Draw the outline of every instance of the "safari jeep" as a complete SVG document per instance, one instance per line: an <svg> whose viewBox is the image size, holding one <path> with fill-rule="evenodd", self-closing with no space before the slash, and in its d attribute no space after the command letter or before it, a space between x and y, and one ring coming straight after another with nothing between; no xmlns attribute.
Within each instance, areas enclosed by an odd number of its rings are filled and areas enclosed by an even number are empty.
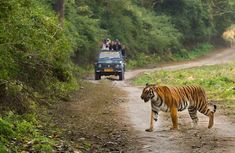
<svg viewBox="0 0 235 153"><path fill-rule="evenodd" d="M96 62L94 66L95 68L95 80L100 80L101 78L101 76L107 76L112 75L119 76L119 80L123 80L124 79L125 65L124 57L122 55L120 51L116 51L102 50L99 54Z"/></svg>

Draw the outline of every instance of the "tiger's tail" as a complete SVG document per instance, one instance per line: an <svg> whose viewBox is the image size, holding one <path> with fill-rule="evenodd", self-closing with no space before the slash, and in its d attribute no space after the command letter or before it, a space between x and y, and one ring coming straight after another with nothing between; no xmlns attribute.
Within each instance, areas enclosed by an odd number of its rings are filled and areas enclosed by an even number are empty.
<svg viewBox="0 0 235 153"><path fill-rule="evenodd" d="M214 113L215 113L217 108L216 104L210 102L209 105L209 106L213 108L210 108L211 112L209 116L209 123L208 128L211 128L213 126L214 122Z"/></svg>
<svg viewBox="0 0 235 153"><path fill-rule="evenodd" d="M215 103L211 102L207 103L209 104L210 110L214 113L215 113L217 109L217 105Z"/></svg>

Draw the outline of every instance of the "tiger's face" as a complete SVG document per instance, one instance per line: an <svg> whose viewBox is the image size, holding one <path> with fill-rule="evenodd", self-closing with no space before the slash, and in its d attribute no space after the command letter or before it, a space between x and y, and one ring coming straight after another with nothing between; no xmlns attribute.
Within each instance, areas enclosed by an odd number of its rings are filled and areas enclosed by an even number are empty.
<svg viewBox="0 0 235 153"><path fill-rule="evenodd" d="M145 88L143 90L141 95L141 99L145 101L143 102L148 102L150 100L155 96L154 93L154 86L156 85L150 85L147 83Z"/></svg>

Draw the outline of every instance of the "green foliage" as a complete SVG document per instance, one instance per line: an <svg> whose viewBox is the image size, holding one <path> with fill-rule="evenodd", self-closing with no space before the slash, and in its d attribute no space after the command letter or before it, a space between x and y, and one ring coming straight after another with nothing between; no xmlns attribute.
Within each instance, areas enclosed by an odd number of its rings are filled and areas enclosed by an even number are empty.
<svg viewBox="0 0 235 153"><path fill-rule="evenodd" d="M156 63L160 61L161 59L160 57L156 55L152 56L147 55L143 53L138 53L134 59L132 59L128 60L127 65L128 69L139 67L142 67L147 65Z"/></svg>
<svg viewBox="0 0 235 153"><path fill-rule="evenodd" d="M196 58L196 57L208 54L210 52L214 49L214 46L208 43L202 43L196 46L196 47L192 49L191 54L189 53L190 60L191 59Z"/></svg>
<svg viewBox="0 0 235 153"><path fill-rule="evenodd" d="M2 0L0 8L1 12L0 29L0 83L2 87L0 90L2 95L0 100L11 106L15 109L21 109L20 112L24 112L29 106L30 100L28 99L37 100L43 97L54 97L68 92L75 83L73 74L76 70L73 65L70 58L73 51L72 44L68 36L65 35L65 31L59 24L53 11L43 3L35 0L31 1L27 0L18 0L14 1ZM34 95L41 95L38 97Z"/></svg>
<svg viewBox="0 0 235 153"><path fill-rule="evenodd" d="M1 135L6 134L7 137L9 137L13 136L14 133L12 129L13 126L6 121L1 118L0 119L0 125L1 129L0 127L0 133Z"/></svg>
<svg viewBox="0 0 235 153"><path fill-rule="evenodd" d="M151 55L144 53L138 53L133 59L129 59L127 63L127 67L130 68L142 67L147 66L156 65L156 63L162 63L166 61L177 61L194 59L201 56L205 55L212 51L214 47L211 44L207 43L200 43L194 48L190 51L189 51L186 49L181 49L177 50L172 53L171 51L165 51L163 55L155 54Z"/></svg>
<svg viewBox="0 0 235 153"><path fill-rule="evenodd" d="M131 58L137 57L139 53L154 54L156 53L163 54L165 50L170 50L173 48L181 48L181 35L171 22L171 18L164 15L160 16L155 14L154 12L138 6L130 0L124 0L118 1L114 0L106 1L98 1L94 0L90 1L78 0L74 1L68 1L66 4L66 13L67 25L66 34L70 35L71 41L76 47L75 58L75 62L80 64L93 63L97 52L100 48L102 39L108 37L113 40L118 39L126 46L128 57Z"/></svg>
<svg viewBox="0 0 235 153"><path fill-rule="evenodd" d="M52 152L56 142L47 137L43 135L39 129L37 128L38 122L35 121L35 115L30 114L22 116L17 115L11 112L10 112L4 116L0 117L0 147L0 151L3 152L9 152L10 150L14 150L18 152L20 152L26 149L21 145L24 144L24 143L29 145L26 146L28 150L30 150L34 152Z"/></svg>
<svg viewBox="0 0 235 153"><path fill-rule="evenodd" d="M170 18L166 16L158 16L153 12L137 6L129 1L109 1L111 8L107 8L102 20L102 26L108 30L111 35L113 39L117 38L121 40L125 44L127 44L128 49L127 53L129 57L135 57L140 52L144 52L149 54L153 54L157 53L162 54L165 50L170 49L174 47L180 47L180 41L181 35L174 27L170 22Z"/></svg>
<svg viewBox="0 0 235 153"><path fill-rule="evenodd" d="M66 25L66 32L65 30L66 35L70 38L70 40L76 48L74 48L75 50L75 55L74 62L78 64L86 64L95 59L97 51L98 51L101 44L100 44L104 36L105 31L104 30L100 28L100 20L97 18L93 18L94 14L94 13L88 5L84 3L84 4L79 3L79 1L67 1L65 9L65 16L67 20Z"/></svg>
<svg viewBox="0 0 235 153"><path fill-rule="evenodd" d="M213 51L214 47L214 46L209 43L201 43L199 44L189 51L185 49L181 49L180 51L173 54L172 59L176 61L183 60L187 60L194 59L201 56L205 55L212 51Z"/></svg>
<svg viewBox="0 0 235 153"><path fill-rule="evenodd" d="M180 0L176 1L168 0L164 0L159 2L154 5L154 10L158 13L162 14L166 14L173 17L173 22L178 30L182 33L184 37L184 41L187 43L191 43L204 41L208 41L214 37L220 37L225 28L229 26L234 20L233 14L235 10L233 9L232 5L229 0L222 1L214 0L207 1L197 0Z"/></svg>
<svg viewBox="0 0 235 153"><path fill-rule="evenodd" d="M211 66L207 66L199 68L195 68L183 70L169 71L161 71L143 75L134 80L134 84L143 85L147 83L145 82L153 83L170 85L174 86L187 85L199 85L205 88L207 92L210 99L217 100L234 100L235 95L234 86L235 81L234 77L235 71L235 67L234 69L235 64L233 63L234 64L230 64Z"/></svg>
<svg viewBox="0 0 235 153"><path fill-rule="evenodd" d="M234 15L235 9L234 0L226 0L222 1L218 0L214 0L212 1L208 1L207 3L207 7L210 11L210 14L214 14L212 16L212 22L214 23L217 33L218 36L222 36L221 35L225 30L228 27L232 24L234 24L235 19L233 13Z"/></svg>
<svg viewBox="0 0 235 153"><path fill-rule="evenodd" d="M132 62L135 60L139 60L138 56L143 53L148 56L152 56L163 57L162 60L167 59L178 59L171 55L173 54L179 54L178 57L191 58L191 48L197 47L197 44L204 43L211 43L215 38L218 39L226 28L234 22L233 12L234 12L234 4L232 0L221 1L215 0L210 1L194 0L178 0L180 1L164 0L159 1L155 0L144 1L142 0L111 0L107 1L93 0L88 1L82 0L72 0L66 2L66 15L67 23L66 34L69 35L71 41L74 45L76 50L74 59L76 63L81 64L93 63L97 52L99 49L103 38L119 39L126 47L128 58L131 62L131 65L139 65Z"/></svg>

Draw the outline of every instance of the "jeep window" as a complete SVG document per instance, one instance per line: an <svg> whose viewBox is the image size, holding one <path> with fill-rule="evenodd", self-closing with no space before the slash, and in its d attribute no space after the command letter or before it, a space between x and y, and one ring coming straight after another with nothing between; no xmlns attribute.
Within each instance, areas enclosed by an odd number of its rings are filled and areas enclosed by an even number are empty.
<svg viewBox="0 0 235 153"><path fill-rule="evenodd" d="M120 52L114 52L108 51L110 52L101 52L99 56L99 60L100 58L101 60L104 59L118 59L116 58L120 59L121 57Z"/></svg>

